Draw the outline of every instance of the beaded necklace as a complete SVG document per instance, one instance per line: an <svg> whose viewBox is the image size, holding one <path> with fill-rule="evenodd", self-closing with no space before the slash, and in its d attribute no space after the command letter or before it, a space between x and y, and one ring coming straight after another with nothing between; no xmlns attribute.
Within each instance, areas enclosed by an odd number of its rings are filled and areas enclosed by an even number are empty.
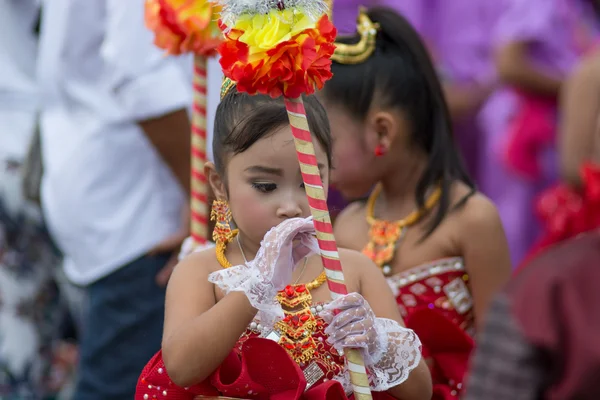
<svg viewBox="0 0 600 400"><path fill-rule="evenodd" d="M394 221L379 220L374 217L374 210L376 201L379 196L382 189L381 185L377 185L369 197L367 204L366 219L370 226L369 233L369 241L362 252L375 262L386 276L391 275L392 269L389 263L393 259L397 245L404 236L407 228L413 225L417 222L438 203L441 195L441 188L437 187L434 191L427 199L423 208L412 212L406 217L400 220Z"/></svg>

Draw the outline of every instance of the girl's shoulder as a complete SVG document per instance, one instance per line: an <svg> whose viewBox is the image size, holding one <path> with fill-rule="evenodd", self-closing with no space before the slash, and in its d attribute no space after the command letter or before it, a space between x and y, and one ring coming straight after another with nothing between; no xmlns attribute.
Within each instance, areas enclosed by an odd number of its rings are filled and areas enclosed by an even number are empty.
<svg viewBox="0 0 600 400"><path fill-rule="evenodd" d="M341 261L345 279L347 283L348 288L354 291L360 292L361 283L363 282L371 276L377 276L382 275L381 272L372 260L361 252L346 248L339 248L340 261Z"/></svg>
<svg viewBox="0 0 600 400"><path fill-rule="evenodd" d="M216 256L215 250L214 246L203 250L194 252L188 255L177 264L173 272L173 276L180 278L196 280L194 279L207 278L209 274L218 270L221 268Z"/></svg>
<svg viewBox="0 0 600 400"><path fill-rule="evenodd" d="M372 260L360 252L353 250L341 248L339 251L343 269L346 286L349 293L356 292L363 296L367 301L377 316L392 319L401 322L402 320L398 310L394 296L390 287L381 271Z"/></svg>
<svg viewBox="0 0 600 400"><path fill-rule="evenodd" d="M499 222L499 215L496 207L490 199L476 189L470 187L462 182L458 181L451 186L451 197L450 215L464 223L495 223Z"/></svg>
<svg viewBox="0 0 600 400"><path fill-rule="evenodd" d="M359 251L347 248L341 247L337 250L339 251L340 259L344 267L348 266L348 270L352 272L371 267L377 268L373 261L368 257Z"/></svg>
<svg viewBox="0 0 600 400"><path fill-rule="evenodd" d="M452 227L447 231L452 233L459 252L464 258L470 273L477 267L487 268L496 264L510 266L508 246L502 222L497 209L493 202L481 193L475 192L464 198L466 190L458 184L454 195L456 202L452 204L458 204L459 199L464 199L447 217L448 226ZM475 263L475 259L480 260Z"/></svg>
<svg viewBox="0 0 600 400"><path fill-rule="evenodd" d="M355 218L364 217L366 210L367 201L363 199L359 200L356 200L347 205L339 214L336 219L336 223L343 223L347 221L347 220L351 220Z"/></svg>
<svg viewBox="0 0 600 400"><path fill-rule="evenodd" d="M355 233L361 228L366 228L366 201L360 200L351 203L340 212L335 221L334 226L334 235L339 246L346 248L360 248L362 245L362 239Z"/></svg>

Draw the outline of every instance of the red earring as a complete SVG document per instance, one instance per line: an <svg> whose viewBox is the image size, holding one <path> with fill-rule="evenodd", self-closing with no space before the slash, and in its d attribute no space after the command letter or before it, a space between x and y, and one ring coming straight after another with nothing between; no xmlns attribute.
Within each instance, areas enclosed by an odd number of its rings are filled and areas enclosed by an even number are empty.
<svg viewBox="0 0 600 400"><path fill-rule="evenodd" d="M384 156L382 155L386 154L386 150L384 146L380 144L376 146L375 151L375 156L379 157L380 156Z"/></svg>

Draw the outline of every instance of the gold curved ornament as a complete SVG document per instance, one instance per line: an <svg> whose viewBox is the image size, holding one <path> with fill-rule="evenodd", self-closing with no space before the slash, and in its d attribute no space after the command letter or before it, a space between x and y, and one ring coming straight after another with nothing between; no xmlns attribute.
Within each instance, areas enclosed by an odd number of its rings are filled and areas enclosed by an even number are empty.
<svg viewBox="0 0 600 400"><path fill-rule="evenodd" d="M224 77L222 83L220 93L220 100L224 100L223 99L232 88L236 86L236 82L227 77Z"/></svg>
<svg viewBox="0 0 600 400"><path fill-rule="evenodd" d="M331 58L334 61L340 64L359 64L363 62L371 56L375 50L377 32L380 28L380 25L371 21L364 7L360 7L357 22L357 32L360 36L360 40L356 44L335 43L336 48Z"/></svg>

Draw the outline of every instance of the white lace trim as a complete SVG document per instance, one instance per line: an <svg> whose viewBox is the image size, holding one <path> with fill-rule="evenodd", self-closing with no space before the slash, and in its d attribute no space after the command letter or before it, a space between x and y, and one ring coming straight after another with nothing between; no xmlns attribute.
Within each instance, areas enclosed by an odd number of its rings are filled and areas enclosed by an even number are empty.
<svg viewBox="0 0 600 400"><path fill-rule="evenodd" d="M370 388L375 391L382 392L401 384L407 380L411 371L417 367L421 359L421 343L418 337L413 331L402 326L397 322L391 319L377 318L374 325L377 335L377 348L371 356L366 349L361 349L369 379ZM346 393L351 393L353 389L347 369L346 367L343 372L334 378L342 384Z"/></svg>
<svg viewBox="0 0 600 400"><path fill-rule="evenodd" d="M421 343L415 332L402 326L394 320L382 318L377 318L375 323L381 349L377 352L377 356L367 365L367 369L371 388L376 391L385 391L402 383L407 379L411 371L418 366L421 359Z"/></svg>

